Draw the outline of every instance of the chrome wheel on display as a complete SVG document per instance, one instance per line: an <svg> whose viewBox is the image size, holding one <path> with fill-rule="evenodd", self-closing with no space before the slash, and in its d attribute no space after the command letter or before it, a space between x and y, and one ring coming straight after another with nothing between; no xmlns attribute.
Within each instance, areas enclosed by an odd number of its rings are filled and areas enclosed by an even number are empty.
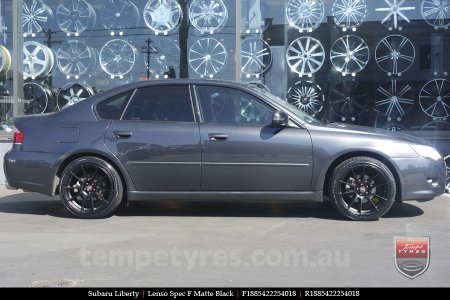
<svg viewBox="0 0 450 300"><path fill-rule="evenodd" d="M92 57L93 61L89 68L87 75L90 77L98 73L100 70L101 69L99 60L100 60L99 56L100 54L99 50L95 48L91 47L89 47L89 48L92 53Z"/></svg>
<svg viewBox="0 0 450 300"><path fill-rule="evenodd" d="M403 36L399 35L390 35L380 41L376 48L375 54L375 58L378 65L382 70L388 73L388 75L396 75L400 76L411 67L415 59L415 49L411 41L407 38Z"/></svg>
<svg viewBox="0 0 450 300"><path fill-rule="evenodd" d="M343 31L351 30L355 31L358 26L362 24L365 19L367 15L367 8L366 4L364 0L335 0L332 7L332 13L334 21Z"/></svg>
<svg viewBox="0 0 450 300"><path fill-rule="evenodd" d="M68 35L73 35L77 36L89 28L94 26L96 21L96 14L94 8L87 2L83 0L63 0L58 6L56 10L56 21L60 29Z"/></svg>
<svg viewBox="0 0 450 300"><path fill-rule="evenodd" d="M267 71L270 66L272 62L272 54L269 46L263 39L252 37L244 39L241 43L241 72L249 76L258 76Z"/></svg>
<svg viewBox="0 0 450 300"><path fill-rule="evenodd" d="M24 93L24 115L36 114L40 114L45 113L47 109L50 101L53 96L50 90L36 83L25 83L23 87Z"/></svg>
<svg viewBox="0 0 450 300"><path fill-rule="evenodd" d="M139 11L137 7L134 3L129 0L110 0L102 7L102 24L104 28L111 31L112 36L116 30L122 35L124 29L130 29L135 27L139 24L140 16Z"/></svg>
<svg viewBox="0 0 450 300"><path fill-rule="evenodd" d="M11 57L10 53L6 47L0 45L0 77L2 77L6 75L10 69L11 65Z"/></svg>
<svg viewBox="0 0 450 300"><path fill-rule="evenodd" d="M227 21L228 17L228 11L226 6L222 0L194 0L191 4L189 8L189 18L192 25L203 34L204 33L214 34L222 29L225 25Z"/></svg>
<svg viewBox="0 0 450 300"><path fill-rule="evenodd" d="M56 54L57 65L62 74L63 73L69 80L72 76L76 79L88 72L92 66L95 60L93 57L95 54L86 44L80 41L76 40L70 40L61 45Z"/></svg>
<svg viewBox="0 0 450 300"><path fill-rule="evenodd" d="M317 0L313 1L309 0L289 0L286 6L286 15L289 25L299 30L299 32L308 31L310 32L314 30L319 27L324 18L325 12L324 4L322 0Z"/></svg>
<svg viewBox="0 0 450 300"><path fill-rule="evenodd" d="M405 4L405 0L386 0L382 1L378 1L384 5L388 6L376 8L375 11L385 13L386 15L381 22L382 24L389 28L389 30L395 29L402 30L402 25L405 23L410 23L410 20L407 15L409 11L410 13L416 9L414 6L402 6Z"/></svg>
<svg viewBox="0 0 450 300"><path fill-rule="evenodd" d="M40 43L32 41L24 42L23 47L24 58L23 60L24 68L23 72L24 78L35 78L41 76L45 76L49 74L52 70L54 65L54 57L52 52L50 48Z"/></svg>
<svg viewBox="0 0 450 300"><path fill-rule="evenodd" d="M332 46L330 56L333 67L344 76L348 74L354 76L359 72L363 70L367 66L369 59L369 49L367 45L364 40L356 36L351 35L347 35L338 39Z"/></svg>
<svg viewBox="0 0 450 300"><path fill-rule="evenodd" d="M120 176L114 167L107 162L97 157L83 157L75 160L68 165L62 173L59 188L59 194L64 205L71 213L80 218L89 218L89 219L106 217L112 213L118 206L122 200L123 192L123 186Z"/></svg>
<svg viewBox="0 0 450 300"><path fill-rule="evenodd" d="M34 0L28 5L25 0L23 3L23 19L22 23L23 27L23 33L24 37L30 36L34 36L38 33L43 31L43 27L41 26L49 24L53 16L53 13L50 7L45 4L41 1L37 0Z"/></svg>
<svg viewBox="0 0 450 300"><path fill-rule="evenodd" d="M343 122L350 121L354 122L361 112L365 109L367 101L367 92L361 87L359 83L349 82L340 83L334 87L331 91L331 97L329 103L331 109L338 118Z"/></svg>
<svg viewBox="0 0 450 300"><path fill-rule="evenodd" d="M289 89L287 94L286 101L294 106L298 109L304 111L310 115L314 116L322 110L324 103L325 99L324 94L320 86L314 83L307 81L309 82L299 82Z"/></svg>
<svg viewBox="0 0 450 300"><path fill-rule="evenodd" d="M264 106L260 105L260 104L253 101L245 100L241 102L240 106L240 111L241 115L245 120L247 122L260 122L263 120L267 120L271 112Z"/></svg>
<svg viewBox="0 0 450 300"><path fill-rule="evenodd" d="M200 77L204 78L208 77L213 78L215 74L216 74L223 70L226 64L227 58L227 52L223 44L216 40L212 38L204 38L195 42L190 48L188 57L190 66Z"/></svg>
<svg viewBox="0 0 450 300"><path fill-rule="evenodd" d="M375 220L384 215L392 206L395 201L396 187L395 179L392 173L386 165L380 161L369 157L354 157L343 162L336 167L331 178L329 187L330 195L333 204L340 213L346 217L355 220Z"/></svg>
<svg viewBox="0 0 450 300"><path fill-rule="evenodd" d="M436 118L447 118L450 114L450 81L443 79L436 79L432 80L425 84L421 90L419 98L421 108L423 112L431 117Z"/></svg>
<svg viewBox="0 0 450 300"><path fill-rule="evenodd" d="M286 55L286 59L289 66L292 71L296 73L301 77L307 75L305 76L310 76L319 70L322 66L325 60L325 51L322 45L318 40L311 37L300 37L292 42L289 46Z"/></svg>
<svg viewBox="0 0 450 300"><path fill-rule="evenodd" d="M420 130L423 131L450 131L450 123L443 121L432 121L422 126Z"/></svg>
<svg viewBox="0 0 450 300"><path fill-rule="evenodd" d="M14 101L10 95L10 93L7 87L5 82L2 80L0 80L0 100L1 98L0 105L0 130L2 130L6 132L13 132L13 130L10 125L7 119L7 116L11 108Z"/></svg>
<svg viewBox="0 0 450 300"><path fill-rule="evenodd" d="M150 57L150 66L146 58L144 59L146 67L150 69L150 73L157 79L164 77L164 73L168 71L169 67L173 67L175 70L179 70L180 50L177 44L173 41L169 39L165 38L159 38L153 40L153 48L154 52Z"/></svg>
<svg viewBox="0 0 450 300"><path fill-rule="evenodd" d="M183 17L182 9L176 0L149 0L144 8L144 20L148 28L152 30L156 34L164 33L166 35L171 31L177 28L181 22Z"/></svg>
<svg viewBox="0 0 450 300"><path fill-rule="evenodd" d="M448 29L450 24L450 0L422 0L421 7L421 13L424 20L430 25L437 29L441 28Z"/></svg>
<svg viewBox="0 0 450 300"><path fill-rule="evenodd" d="M375 107L386 117L388 121L394 120L399 121L412 110L415 102L414 95L412 87L408 84L402 84L397 82L397 80L393 80L389 83L381 86L377 89L375 100Z"/></svg>
<svg viewBox="0 0 450 300"><path fill-rule="evenodd" d="M126 41L121 39L115 39L108 42L101 48L100 55L100 64L102 69L109 75L113 78L117 77L121 78L125 75L131 71L135 63L137 52L136 48Z"/></svg>
<svg viewBox="0 0 450 300"><path fill-rule="evenodd" d="M64 86L60 91L58 95L57 102L57 109L60 110L84 100L89 97L94 95L94 91L89 87L78 83L73 84L69 84Z"/></svg>

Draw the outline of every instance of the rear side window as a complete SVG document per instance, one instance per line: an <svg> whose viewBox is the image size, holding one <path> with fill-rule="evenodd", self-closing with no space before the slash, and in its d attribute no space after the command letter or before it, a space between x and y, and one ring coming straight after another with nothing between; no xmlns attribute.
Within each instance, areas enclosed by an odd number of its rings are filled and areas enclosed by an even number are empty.
<svg viewBox="0 0 450 300"><path fill-rule="evenodd" d="M112 97L99 103L96 108L98 114L101 119L112 120L119 120L134 90L131 90L126 92Z"/></svg>
<svg viewBox="0 0 450 300"><path fill-rule="evenodd" d="M194 122L194 116L190 97L189 90L187 85L165 85L160 86L153 86L139 89L133 97L122 120L173 122Z"/></svg>

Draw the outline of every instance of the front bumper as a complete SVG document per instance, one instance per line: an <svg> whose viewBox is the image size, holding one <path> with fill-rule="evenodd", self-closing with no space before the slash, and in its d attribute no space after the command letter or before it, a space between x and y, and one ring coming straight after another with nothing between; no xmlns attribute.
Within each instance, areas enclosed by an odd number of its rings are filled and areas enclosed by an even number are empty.
<svg viewBox="0 0 450 300"><path fill-rule="evenodd" d="M443 159L435 160L423 157L417 158L396 158L392 160L397 170L401 184L401 200L430 200L444 193L446 184L446 167Z"/></svg>

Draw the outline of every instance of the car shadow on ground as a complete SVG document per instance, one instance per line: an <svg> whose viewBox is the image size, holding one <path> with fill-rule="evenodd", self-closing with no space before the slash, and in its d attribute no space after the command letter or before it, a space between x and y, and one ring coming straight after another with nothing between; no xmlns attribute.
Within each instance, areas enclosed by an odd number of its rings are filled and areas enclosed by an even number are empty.
<svg viewBox="0 0 450 300"><path fill-rule="evenodd" d="M154 200L147 202L131 202L128 207L123 203L114 214L118 217L156 216L205 217L266 217L289 218L313 218L335 220L345 220L335 211L330 203L298 202L273 202L217 201L186 201L164 200ZM0 213L40 215L48 215L60 218L74 218L64 207L57 197L52 198L32 193L21 193L15 195L0 197ZM383 218L396 218L415 217L423 214L423 210L413 204L407 203L395 204L391 211Z"/></svg>

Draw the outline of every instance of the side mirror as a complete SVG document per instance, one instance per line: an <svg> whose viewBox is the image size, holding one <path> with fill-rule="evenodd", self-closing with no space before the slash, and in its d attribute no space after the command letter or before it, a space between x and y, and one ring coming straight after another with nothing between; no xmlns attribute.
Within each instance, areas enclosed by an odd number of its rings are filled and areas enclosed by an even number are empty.
<svg viewBox="0 0 450 300"><path fill-rule="evenodd" d="M289 117L287 113L280 111L276 111L273 113L272 120L272 125L279 126L288 126L289 122Z"/></svg>

